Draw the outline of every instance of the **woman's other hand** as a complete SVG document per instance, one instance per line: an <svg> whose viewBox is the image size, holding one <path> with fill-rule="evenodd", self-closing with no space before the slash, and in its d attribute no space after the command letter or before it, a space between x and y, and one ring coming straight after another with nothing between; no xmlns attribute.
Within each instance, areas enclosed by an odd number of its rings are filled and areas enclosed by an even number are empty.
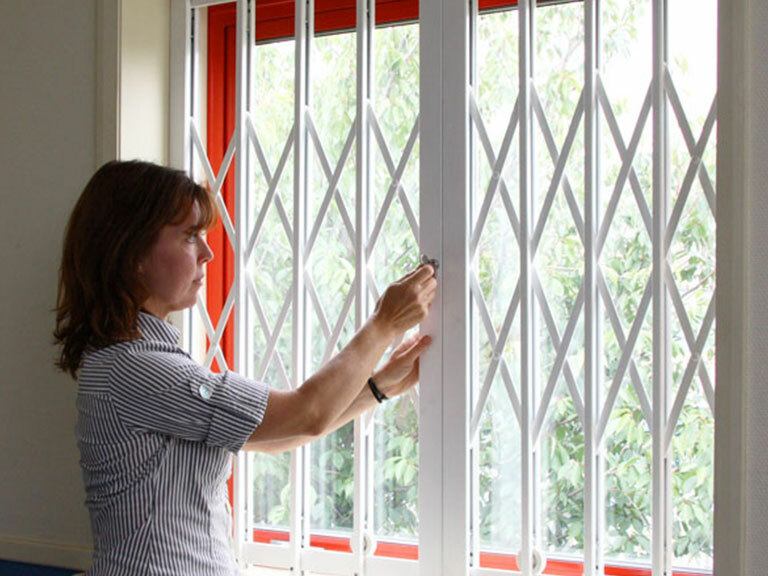
<svg viewBox="0 0 768 576"><path fill-rule="evenodd" d="M414 335L404 341L393 351L388 360L373 376L376 385L389 399L406 392L416 384L419 378L419 357L431 344L431 337Z"/></svg>
<svg viewBox="0 0 768 576"><path fill-rule="evenodd" d="M393 336L404 332L419 323L425 318L436 295L437 282L434 269L431 265L422 265L399 280L389 285L377 303L373 316L374 321L387 328Z"/></svg>

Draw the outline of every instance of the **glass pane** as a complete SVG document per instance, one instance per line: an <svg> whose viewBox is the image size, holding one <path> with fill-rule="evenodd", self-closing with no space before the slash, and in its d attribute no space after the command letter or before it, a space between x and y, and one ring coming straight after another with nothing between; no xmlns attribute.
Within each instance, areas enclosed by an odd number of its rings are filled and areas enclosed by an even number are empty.
<svg viewBox="0 0 768 576"><path fill-rule="evenodd" d="M313 37L311 44L309 67L310 106L307 120L311 135L313 126L318 138L307 137L308 179L307 202L308 206L307 287L309 373L314 372L346 343L354 333L354 306L355 248L354 241L355 203L355 136L354 121L356 113L356 33L342 33ZM311 526L314 531L340 531L348 534L353 529L354 465L354 425L350 423L333 433L313 443L311 451Z"/></svg>
<svg viewBox="0 0 768 576"><path fill-rule="evenodd" d="M717 39L718 35L717 14L717 0L667 0L668 18L668 69L678 94L686 111L686 115L696 138L701 131L706 117L710 110L717 86ZM670 121L675 122L674 116L670 116Z"/></svg>
<svg viewBox="0 0 768 576"><path fill-rule="evenodd" d="M520 468L521 454L520 450L521 444L519 426L515 418L511 417L512 409L509 398L498 377L490 392L477 435L475 451L479 456L477 482L479 524L480 528L480 544L482 552L497 552L507 554L517 554L521 545L520 523L521 519L521 472Z"/></svg>
<svg viewBox="0 0 768 576"><path fill-rule="evenodd" d="M416 265L419 257L417 227L419 220L419 150L417 137L412 146L407 145L417 127L419 100L419 28L417 24L378 28L374 32L374 90L371 122L376 122L381 130L381 139L371 132L372 161L371 220L370 231L375 234L370 263L377 293ZM374 529L377 540L388 539L406 540L416 545L418 533L418 412L414 403L418 395L414 392L382 405L376 412L374 424L374 490ZM404 166L401 173L396 172L399 166Z"/></svg>
<svg viewBox="0 0 768 576"><path fill-rule="evenodd" d="M533 126L535 231L533 236L535 273L541 287L536 292L535 343L536 421L542 428L539 438L540 472L533 485L538 487L541 505L539 515L541 544L546 551L577 554L583 549L584 432L577 406L583 405L583 362L584 356L582 289L584 269L584 248L579 229L583 229L584 165L583 113L579 111L584 69L583 5L579 2L559 5L541 5L536 11L533 95L542 104Z"/></svg>
<svg viewBox="0 0 768 576"><path fill-rule="evenodd" d="M471 233L472 349L472 495L471 503L473 522L479 529L472 543L474 564L484 566L480 552L496 552L509 555L517 554L520 546L520 429L514 406L519 396L520 352L519 310L516 295L519 278L518 216L519 164L517 123L512 121L518 87L518 11L504 11L480 15L475 23L476 35L474 62L473 106L478 113L472 115Z"/></svg>
<svg viewBox="0 0 768 576"><path fill-rule="evenodd" d="M651 438L649 416L652 380L652 320L650 298L644 298L651 277L652 251L650 232L652 188L652 135L648 94L652 76L652 25L650 0L607 0L600 3L601 21L599 89L602 93L599 122L600 138L599 175L600 236L598 240L601 307L603 313L601 362L602 366L601 415L605 425L602 441L604 448L605 524L604 553L609 560L650 561L651 497ZM622 354L630 360L620 372ZM630 340L634 325L637 338Z"/></svg>
<svg viewBox="0 0 768 576"><path fill-rule="evenodd" d="M253 452L248 452L248 471L250 480L249 484L252 497L249 508L251 512L249 520L252 524L254 541L270 543L289 540L290 513L291 509L290 472L291 452L275 455Z"/></svg>
<svg viewBox="0 0 768 576"><path fill-rule="evenodd" d="M606 429L605 454L605 555L612 560L631 560L649 562L651 551L651 436L643 417L635 391L625 380L620 392Z"/></svg>
<svg viewBox="0 0 768 576"><path fill-rule="evenodd" d="M250 195L248 199L248 229L255 240L252 253L247 262L247 273L255 289L249 295L247 308L248 330L248 374L278 389L289 389L292 366L292 307L290 303L293 279L292 219L293 211L293 160L291 135L294 115L294 40L289 40L255 46L252 51L253 60L250 117L253 129L249 143L250 165ZM277 538L285 541L290 523L291 500L290 483L290 453L275 455L251 452L247 454L249 491L248 496L249 521L255 541L269 542ZM271 341L276 338L274 353L266 357ZM272 533L276 528L281 534Z"/></svg>
<svg viewBox="0 0 768 576"><path fill-rule="evenodd" d="M669 82L667 86L670 141L670 211L674 235L667 256L673 275L670 293L675 309L671 322L672 398L681 408L672 437L672 561L674 566L713 570L713 536L714 416L712 411L714 392L714 323L710 306L714 297L716 256L715 237L715 158L717 125L710 116L716 91L717 47L717 0L670 0L668 4Z"/></svg>

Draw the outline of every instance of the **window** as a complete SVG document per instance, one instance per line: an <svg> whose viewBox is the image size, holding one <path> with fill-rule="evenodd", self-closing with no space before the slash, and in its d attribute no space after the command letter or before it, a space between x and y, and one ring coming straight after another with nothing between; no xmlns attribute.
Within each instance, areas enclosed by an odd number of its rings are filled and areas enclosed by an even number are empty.
<svg viewBox="0 0 768 576"><path fill-rule="evenodd" d="M331 574L418 574L417 557L427 573L488 575L490 570L533 572L526 558L547 559L544 573L630 575L711 573L713 450L716 0L613 0L443 3L434 0L302 1L255 0L220 5L192 0L188 16L187 168L218 191L224 224L209 236L218 257L209 268L207 289L188 319L187 344L214 368L229 366L280 387L294 387L344 344L366 317L383 286L413 266L422 250L441 258L441 296L428 326L438 338L424 363L421 389L299 451L279 456L241 454L234 477L237 552L246 563Z"/></svg>

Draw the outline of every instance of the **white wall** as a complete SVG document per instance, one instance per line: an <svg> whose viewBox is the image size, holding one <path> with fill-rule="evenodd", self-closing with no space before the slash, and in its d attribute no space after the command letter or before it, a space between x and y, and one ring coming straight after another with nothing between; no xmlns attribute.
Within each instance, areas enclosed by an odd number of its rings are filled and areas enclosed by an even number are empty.
<svg viewBox="0 0 768 576"><path fill-rule="evenodd" d="M122 0L121 5L120 113L120 157L124 159L141 159L166 164L168 159L169 106L170 14L170 0Z"/></svg>
<svg viewBox="0 0 768 576"><path fill-rule="evenodd" d="M89 558L90 534L74 436L76 386L72 380L54 370L52 338L58 262L64 226L75 200L95 168L96 106L95 102L96 6L95 0L52 2L44 0L4 1L0 2L0 283L0 370L0 558L33 560L77 567Z"/></svg>
<svg viewBox="0 0 768 576"><path fill-rule="evenodd" d="M0 558L75 568L88 568L92 544L74 436L76 384L52 367L56 351L52 344L58 263L65 222L81 190L100 163L118 154L123 158L140 158L167 163L168 135L170 0L75 0L64 2L45 0L1 0L0 5L0 251L0 308L3 325L0 337Z"/></svg>

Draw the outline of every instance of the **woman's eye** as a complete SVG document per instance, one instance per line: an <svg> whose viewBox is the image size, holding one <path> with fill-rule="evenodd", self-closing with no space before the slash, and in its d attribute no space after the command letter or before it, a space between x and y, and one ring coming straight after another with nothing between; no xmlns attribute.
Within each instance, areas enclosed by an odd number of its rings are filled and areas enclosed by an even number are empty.
<svg viewBox="0 0 768 576"><path fill-rule="evenodd" d="M198 238L198 233L194 233L187 236L186 241L189 243L196 243Z"/></svg>

